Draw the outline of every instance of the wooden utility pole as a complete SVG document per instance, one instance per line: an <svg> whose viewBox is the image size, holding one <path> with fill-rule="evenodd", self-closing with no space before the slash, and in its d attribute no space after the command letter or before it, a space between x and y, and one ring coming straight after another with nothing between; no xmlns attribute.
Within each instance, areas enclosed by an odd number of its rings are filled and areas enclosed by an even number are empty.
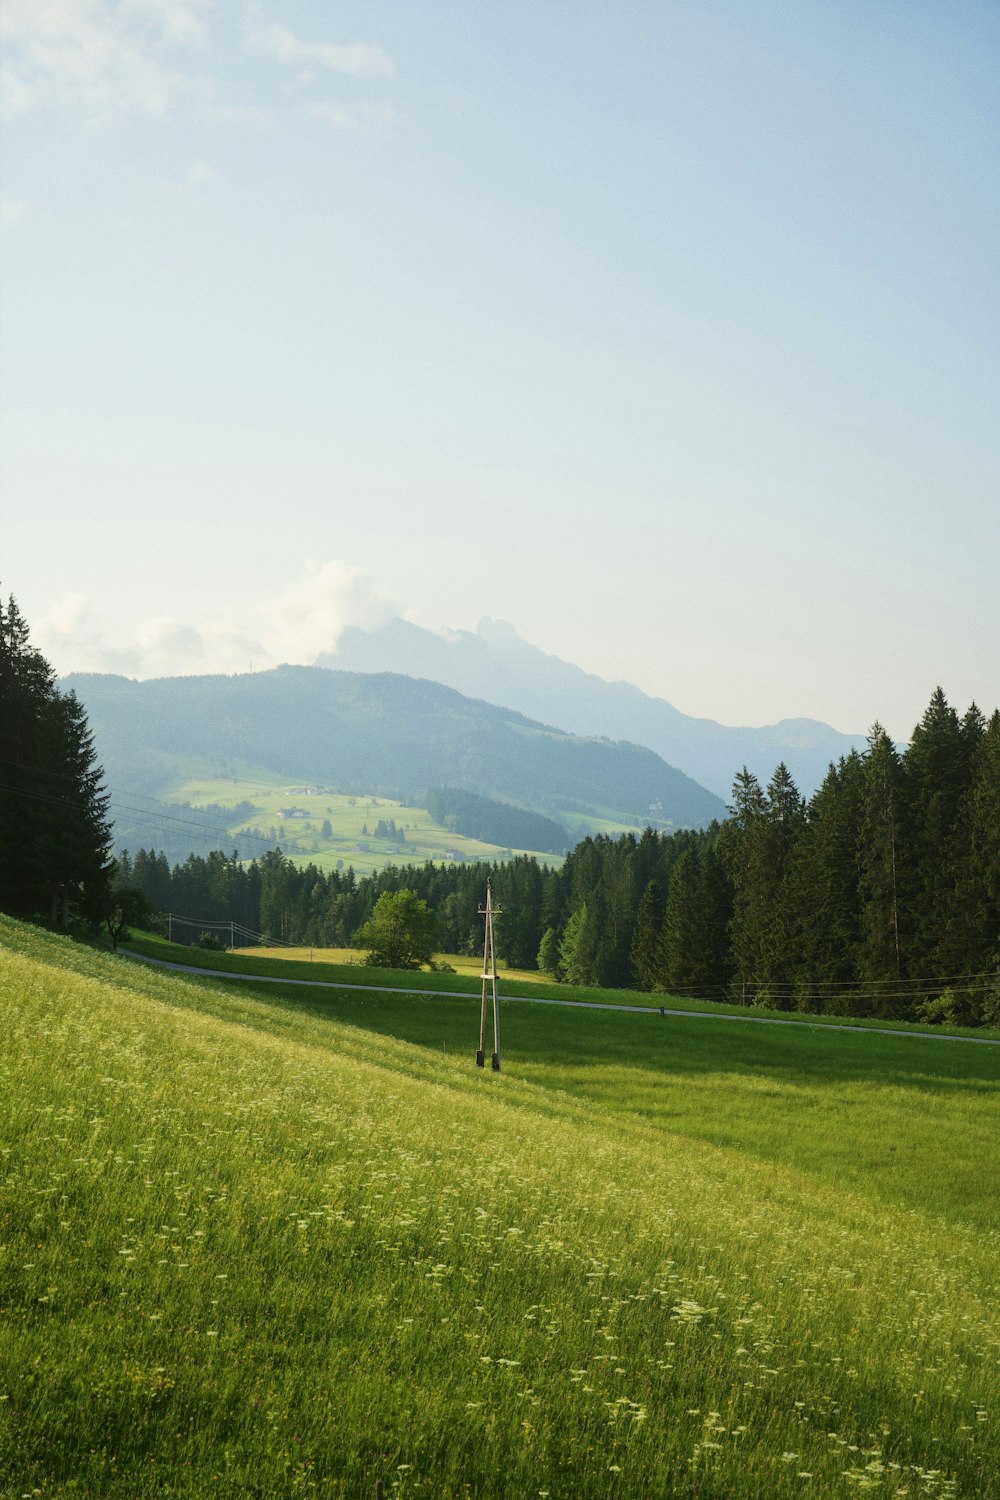
<svg viewBox="0 0 1000 1500"><path fill-rule="evenodd" d="M499 1011L493 928L493 916L501 913L502 908L492 906L492 880L487 878L486 905L478 908L479 914L485 916L485 939L482 981L481 1023L480 1027L479 1048L476 1055L477 1066L485 1067L485 1043L487 1008L487 986L492 985L493 1037L492 1070L500 1072Z"/></svg>

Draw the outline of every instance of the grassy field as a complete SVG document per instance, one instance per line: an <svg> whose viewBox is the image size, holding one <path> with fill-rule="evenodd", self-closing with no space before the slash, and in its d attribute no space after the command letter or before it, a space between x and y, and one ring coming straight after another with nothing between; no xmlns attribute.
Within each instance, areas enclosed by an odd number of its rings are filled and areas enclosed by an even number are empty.
<svg viewBox="0 0 1000 1500"><path fill-rule="evenodd" d="M455 972L422 970L404 975L365 966L362 951L353 948L255 947L215 952L172 943L158 934L141 933L129 942L132 949L147 956L228 973L252 972L319 982L345 983L361 986L404 985L427 992L447 991L466 995L481 994L481 958L446 953L435 956ZM846 1027L882 1031L887 1025L894 1031L932 1036L963 1036L981 1040L998 1034L981 1028L965 1028L924 1023L802 1013L649 992L587 988L556 983L539 972L508 968L501 961L498 966L498 983L502 993L523 995L529 998L636 1006L658 1011L661 1006L708 1015L763 1018L806 1027Z"/></svg>
<svg viewBox="0 0 1000 1500"><path fill-rule="evenodd" d="M383 797L343 795L323 789L295 786L271 776L241 777L196 777L177 784L169 793L170 800L189 803L192 807L232 806L246 799L257 809L251 817L231 824L228 835L238 844L242 832L257 830L270 839L272 828L284 852L297 864L313 863L326 872L337 867L338 861L362 875L374 873L390 865L446 861L455 855L464 860L486 860L523 852L534 853L541 862L557 866L562 856L529 851L508 850L451 832L433 820L428 810ZM376 839L375 831L379 822L393 820L405 837ZM249 858L264 848L245 838L240 850ZM306 816L282 816L293 807ZM329 822L330 836L323 836L323 825Z"/></svg>
<svg viewBox="0 0 1000 1500"><path fill-rule="evenodd" d="M250 948L227 950L233 955L250 957L255 961L263 957L284 961L317 963L338 967L350 966L357 967L364 955L360 950L351 948L294 947L272 948L258 946ZM481 980L483 961L482 955L476 956L440 953L435 955L435 962L446 971ZM539 972L514 968L498 960L498 976L506 983L538 983Z"/></svg>
<svg viewBox="0 0 1000 1500"><path fill-rule="evenodd" d="M922 1038L515 1005L504 1008L504 1072L476 1070L477 997L411 997L187 979L146 970L0 919L4 1188L0 1218L4 1336L0 1342L0 1482L9 1496L365 1496L384 1495L597 1497L1000 1496L1000 1211L996 1183L1000 1112L1000 1049Z"/></svg>

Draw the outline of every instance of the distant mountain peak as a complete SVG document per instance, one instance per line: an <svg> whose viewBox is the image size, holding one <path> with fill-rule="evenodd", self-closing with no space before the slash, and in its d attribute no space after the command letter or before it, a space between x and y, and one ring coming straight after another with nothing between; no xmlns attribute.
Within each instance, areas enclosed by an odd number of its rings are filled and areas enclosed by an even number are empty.
<svg viewBox="0 0 1000 1500"><path fill-rule="evenodd" d="M367 672L396 672L443 683L460 692L576 734L607 737L647 747L718 796L729 798L734 777L745 765L765 782L780 761L785 761L803 794L810 795L823 778L830 762L864 746L863 735L846 735L816 720L792 719L759 728L734 727L685 715L666 700L653 697L626 681L610 682L527 642L510 621L484 616L474 632L463 630L436 633L397 618L372 631L352 628L344 632L336 650L317 659L318 667Z"/></svg>

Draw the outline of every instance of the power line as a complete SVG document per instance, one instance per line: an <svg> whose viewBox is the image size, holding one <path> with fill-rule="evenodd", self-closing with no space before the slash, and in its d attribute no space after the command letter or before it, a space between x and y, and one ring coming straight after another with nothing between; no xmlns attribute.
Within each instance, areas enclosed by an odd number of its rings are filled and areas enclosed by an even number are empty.
<svg viewBox="0 0 1000 1500"><path fill-rule="evenodd" d="M253 939L261 946L293 948L304 946L257 932L241 923L234 920L227 920L184 917L174 913L170 912L164 914L170 927L179 924L205 931L220 930L228 932L233 936L237 934Z"/></svg>
<svg viewBox="0 0 1000 1500"><path fill-rule="evenodd" d="M170 823L198 830L206 834L224 835L226 839L248 840L265 846L270 849L279 848L281 843L269 839L262 835L245 832L234 834L221 825L184 818L162 812L158 809L138 808L117 800L112 793L106 792L107 800L106 807L145 818L152 824ZM77 810L89 810L88 804L70 799L57 797L50 794L1 784L0 790L10 794ZM287 846L298 848L294 840L286 840Z"/></svg>

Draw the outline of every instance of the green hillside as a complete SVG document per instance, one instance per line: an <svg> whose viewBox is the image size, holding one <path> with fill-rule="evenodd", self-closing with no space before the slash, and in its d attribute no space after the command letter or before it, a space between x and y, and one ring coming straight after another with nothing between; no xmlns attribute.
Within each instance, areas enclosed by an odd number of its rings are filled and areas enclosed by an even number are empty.
<svg viewBox="0 0 1000 1500"><path fill-rule="evenodd" d="M1000 1048L955 1041L506 1005L503 1074L474 1069L477 1000L235 986L157 974L0 919L4 1188L0 1217L4 1335L0 1342L0 1487L13 1496L362 1496L593 1497L988 1496L1000 1493L1000 1338L995 1315L1000 1228L995 1183Z"/></svg>
<svg viewBox="0 0 1000 1500"><path fill-rule="evenodd" d="M240 676L171 678L139 682L120 677L78 674L64 680L84 704L100 760L114 793L161 797L192 777L228 777L249 767L289 785L322 785L345 795L372 795L422 805L429 787L449 787L541 814L564 826L570 846L585 832L611 825L680 827L700 826L725 813L723 802L650 751L634 745L567 734L429 682L388 674L369 675L301 667L282 667L271 671Z"/></svg>
<svg viewBox="0 0 1000 1500"><path fill-rule="evenodd" d="M187 810L211 809L214 828L224 825L225 835L211 833L209 848L238 846L244 858L253 858L276 844L298 865L310 863L325 871L350 865L359 876L410 863L491 860L512 852L512 845L503 846L454 831L435 819L425 807L385 797L337 793L328 787L295 785L234 770L230 777L192 777L173 788L174 804L163 809L170 818L184 804L182 825L149 823L145 835L141 823L116 825L119 847L143 847L159 831L155 847L160 848L164 837L188 841L186 853L199 838L197 829L187 823ZM552 866L561 860L546 851L513 849L533 853ZM238 807L243 801L252 804L252 812Z"/></svg>

